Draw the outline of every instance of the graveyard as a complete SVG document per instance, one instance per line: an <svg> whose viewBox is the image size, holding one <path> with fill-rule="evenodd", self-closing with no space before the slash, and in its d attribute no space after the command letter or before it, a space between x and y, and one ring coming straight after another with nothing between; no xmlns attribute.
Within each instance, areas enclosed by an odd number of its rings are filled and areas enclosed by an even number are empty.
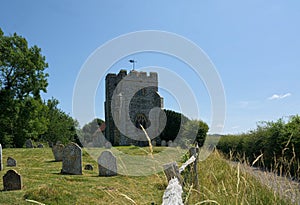
<svg viewBox="0 0 300 205"><path fill-rule="evenodd" d="M43 204L162 204L162 200L164 192L168 184L165 174L161 170L157 173L146 176L127 176L119 174L115 176L99 176L98 166L97 162L83 148L82 152L82 174L77 175L61 173L62 165L62 161L55 161L51 148L15 148L3 149L3 160L11 156L17 161L17 167L9 167L3 161L3 169L0 173L0 184L3 184L3 177L8 170L12 169L17 171L22 177L22 190L6 191L2 190L0 193L0 204L34 204L38 203ZM207 204L228 204L241 203L246 200L251 204L267 204L271 203L276 204L292 204L290 201L284 200L263 185L251 175L238 169L236 166L229 165L222 156L216 151L206 160L198 164L199 180L199 188L184 187L186 204L196 204L201 201ZM117 148L121 151L133 155L147 155L149 147L122 146ZM165 148L159 147L154 147L154 152L158 153ZM85 170L84 167L88 164L92 166L94 170ZM176 163L182 164L182 159ZM106 148L100 148L103 152Z"/></svg>
<svg viewBox="0 0 300 205"><path fill-rule="evenodd" d="M257 204L300 205L300 123L299 66L300 30L298 24L300 3L279 1L251 1L247 2L229 1L97 1L3 1L0 18L0 205L67 205L71 204L158 205L206 205Z"/></svg>

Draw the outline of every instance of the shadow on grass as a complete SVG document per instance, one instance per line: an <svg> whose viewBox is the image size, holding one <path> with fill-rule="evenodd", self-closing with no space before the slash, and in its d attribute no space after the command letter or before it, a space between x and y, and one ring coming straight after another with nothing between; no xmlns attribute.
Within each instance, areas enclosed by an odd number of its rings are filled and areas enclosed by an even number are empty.
<svg viewBox="0 0 300 205"><path fill-rule="evenodd" d="M49 161L45 161L45 163L50 163L59 162L63 162L61 161L51 160Z"/></svg>

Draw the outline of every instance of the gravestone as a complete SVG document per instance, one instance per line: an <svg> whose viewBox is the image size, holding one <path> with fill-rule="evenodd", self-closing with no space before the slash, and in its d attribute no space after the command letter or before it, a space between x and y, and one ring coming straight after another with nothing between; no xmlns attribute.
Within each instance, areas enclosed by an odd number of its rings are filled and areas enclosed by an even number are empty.
<svg viewBox="0 0 300 205"><path fill-rule="evenodd" d="M171 141L170 139L167 143L168 147L172 147L173 145L172 139Z"/></svg>
<svg viewBox="0 0 300 205"><path fill-rule="evenodd" d="M99 157L97 161L98 162L99 176L113 176L117 175L117 170L116 157L111 153L113 152L107 151L103 151Z"/></svg>
<svg viewBox="0 0 300 205"><path fill-rule="evenodd" d="M7 166L10 167L16 166L17 163L15 159L11 157L8 157L7 160Z"/></svg>
<svg viewBox="0 0 300 205"><path fill-rule="evenodd" d="M27 139L25 142L25 147L28 148L34 148L33 143L31 139Z"/></svg>
<svg viewBox="0 0 300 205"><path fill-rule="evenodd" d="M38 144L37 148L44 148L44 145L40 143L41 144Z"/></svg>
<svg viewBox="0 0 300 205"><path fill-rule="evenodd" d="M49 141L48 144L48 145L51 149L53 146L53 142Z"/></svg>
<svg viewBox="0 0 300 205"><path fill-rule="evenodd" d="M161 141L161 146L166 146L166 141L164 140Z"/></svg>
<svg viewBox="0 0 300 205"><path fill-rule="evenodd" d="M112 145L108 140L106 143L105 141L105 145L104 145L106 149L111 149Z"/></svg>
<svg viewBox="0 0 300 205"><path fill-rule="evenodd" d="M151 142L152 146L156 146L156 140L152 140Z"/></svg>
<svg viewBox="0 0 300 205"><path fill-rule="evenodd" d="M2 146L0 143L0 171L3 170L3 166L2 157Z"/></svg>
<svg viewBox="0 0 300 205"><path fill-rule="evenodd" d="M84 169L87 170L93 170L93 166L90 164L86 164L88 165L85 165Z"/></svg>
<svg viewBox="0 0 300 205"><path fill-rule="evenodd" d="M64 145L62 144L57 144L59 145L54 145L52 148L53 156L54 154L55 161L62 161L63 157L63 156Z"/></svg>
<svg viewBox="0 0 300 205"><path fill-rule="evenodd" d="M82 151L80 147L75 143L72 142L65 147L63 151L62 168L61 173L66 174L82 175Z"/></svg>
<svg viewBox="0 0 300 205"><path fill-rule="evenodd" d="M20 175L14 170L8 170L6 174L3 177L3 183L4 189L5 191L16 190L21 190L22 186L22 184L21 175Z"/></svg>

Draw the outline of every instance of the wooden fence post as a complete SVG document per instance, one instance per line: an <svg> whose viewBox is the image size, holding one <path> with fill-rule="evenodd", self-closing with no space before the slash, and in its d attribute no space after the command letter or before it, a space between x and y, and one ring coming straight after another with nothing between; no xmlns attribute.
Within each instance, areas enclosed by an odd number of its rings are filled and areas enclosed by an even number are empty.
<svg viewBox="0 0 300 205"><path fill-rule="evenodd" d="M189 149L190 157L195 156L196 158L197 159L193 162L192 173L192 178L194 185L194 186L197 190L199 188L198 173L197 165L198 161L199 148L197 147L193 147Z"/></svg>
<svg viewBox="0 0 300 205"><path fill-rule="evenodd" d="M167 178L168 182L173 178L176 177L181 185L182 185L182 181L179 171L179 169L176 162L173 162L169 163L163 165L164 172Z"/></svg>

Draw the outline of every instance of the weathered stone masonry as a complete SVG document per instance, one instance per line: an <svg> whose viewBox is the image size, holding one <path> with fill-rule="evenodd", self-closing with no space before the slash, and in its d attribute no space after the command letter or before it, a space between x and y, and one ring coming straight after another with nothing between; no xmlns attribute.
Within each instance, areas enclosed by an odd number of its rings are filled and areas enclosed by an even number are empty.
<svg viewBox="0 0 300 205"><path fill-rule="evenodd" d="M106 77L106 100L104 104L105 108L105 115L106 129L105 133L106 137L114 146L123 145L130 145L132 144L142 146L147 145L147 140L139 128L140 128L140 124L147 128L151 126L155 128L160 126L159 117L159 112L149 112L154 108L158 108L161 110L163 107L163 98L158 93L158 75L154 72L150 72L148 76L146 72L140 72L133 70L127 74L127 70L122 70L117 74L108 74ZM150 133L155 131L149 130L149 136L156 136L156 133ZM116 127L118 123L123 133Z"/></svg>

